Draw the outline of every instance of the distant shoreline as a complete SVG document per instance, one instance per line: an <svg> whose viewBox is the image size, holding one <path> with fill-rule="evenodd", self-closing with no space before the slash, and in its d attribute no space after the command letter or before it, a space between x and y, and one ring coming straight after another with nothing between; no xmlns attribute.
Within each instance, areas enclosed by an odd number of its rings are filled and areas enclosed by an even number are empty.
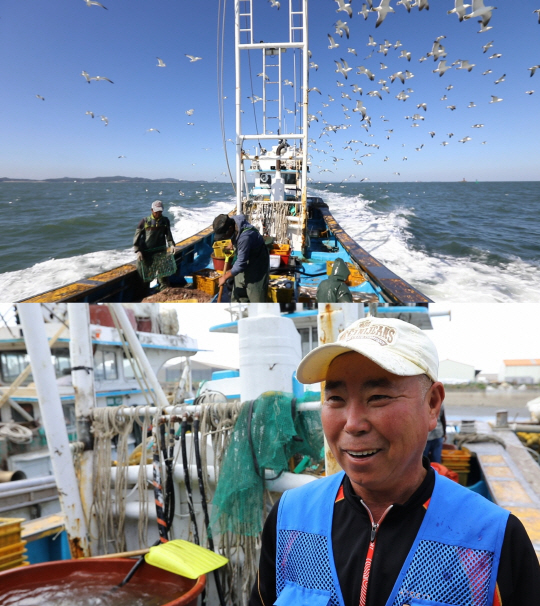
<svg viewBox="0 0 540 606"><path fill-rule="evenodd" d="M4 177L0 178L0 183L14 183L21 182L44 183L62 183L85 182L112 183L123 183L127 182L132 183L149 183L153 182L166 183L181 183L200 182L198 181L207 182L204 179L195 181L172 178L154 179L135 177L113 176L115 177L104 177L82 178L69 177L41 179L15 179Z"/></svg>

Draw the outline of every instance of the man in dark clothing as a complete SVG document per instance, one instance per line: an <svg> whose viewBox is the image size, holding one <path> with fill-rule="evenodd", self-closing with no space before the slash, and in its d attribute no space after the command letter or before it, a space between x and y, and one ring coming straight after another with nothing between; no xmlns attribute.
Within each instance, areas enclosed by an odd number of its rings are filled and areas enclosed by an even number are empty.
<svg viewBox="0 0 540 606"><path fill-rule="evenodd" d="M137 256L137 260L139 264L143 263L147 266L151 266L156 254L166 252L168 247L174 249L174 241L171 230L169 219L163 215L163 204L159 199L152 203L152 213L147 217L142 219L139 223L135 232L133 243L134 251ZM158 282L160 290L169 286L169 281L167 276L158 276Z"/></svg>
<svg viewBox="0 0 540 606"><path fill-rule="evenodd" d="M247 222L244 215L235 215L231 217L222 213L213 220L214 241L231 240L236 252L236 259L231 269L225 271L219 280L219 286L223 286L230 277L234 278L234 285L231 297L232 301L258 303L267 301L268 282L269 278L269 253L263 238L257 229Z"/></svg>
<svg viewBox="0 0 540 606"><path fill-rule="evenodd" d="M540 593L540 569L535 551L519 519L475 493L435 473L422 455L428 432L435 427L445 390L437 380L438 358L434 345L418 328L396 319L365 318L356 322L342 332L337 343L320 346L306 356L296 372L299 381L310 384L325 380L322 422L329 447L343 471L284 493L269 515L264 528L258 578L252 590L249 606L286 606L296 604L319 606L452 606L517 606L537 604Z"/></svg>
<svg viewBox="0 0 540 606"><path fill-rule="evenodd" d="M349 268L343 259L337 258L333 264L330 276L326 279L320 282L317 291L317 301L321 303L348 303L353 302L353 297L348 287L345 283L350 274Z"/></svg>

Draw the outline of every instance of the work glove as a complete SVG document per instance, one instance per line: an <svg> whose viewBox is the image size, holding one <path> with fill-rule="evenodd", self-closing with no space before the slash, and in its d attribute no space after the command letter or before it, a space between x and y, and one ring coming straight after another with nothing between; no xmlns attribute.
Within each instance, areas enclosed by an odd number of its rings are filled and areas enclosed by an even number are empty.
<svg viewBox="0 0 540 606"><path fill-rule="evenodd" d="M168 246L167 252L170 254L174 254L175 250L175 245L173 243L169 243L169 248Z"/></svg>
<svg viewBox="0 0 540 606"><path fill-rule="evenodd" d="M142 262L143 260L143 255L141 251L138 251L137 250L136 255L137 260Z"/></svg>

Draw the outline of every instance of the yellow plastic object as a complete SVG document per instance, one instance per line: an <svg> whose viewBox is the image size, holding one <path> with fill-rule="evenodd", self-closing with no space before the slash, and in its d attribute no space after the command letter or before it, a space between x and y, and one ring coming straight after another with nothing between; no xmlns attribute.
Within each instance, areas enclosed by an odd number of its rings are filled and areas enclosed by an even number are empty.
<svg viewBox="0 0 540 606"><path fill-rule="evenodd" d="M213 252L215 257L219 259L226 257L228 252L232 249L232 244L231 240L220 240L222 241L217 241L213 243Z"/></svg>
<svg viewBox="0 0 540 606"><path fill-rule="evenodd" d="M350 286L356 286L361 284L366 281L366 278L362 271L352 264L350 263L346 263L349 270L350 274L345 283ZM326 267L327 275L331 275L332 269L334 262L332 261L326 261Z"/></svg>
<svg viewBox="0 0 540 606"><path fill-rule="evenodd" d="M228 559L214 552L184 540L179 539L167 542L150 548L149 552L145 556L145 561L149 564L165 570L191 579L195 579L202 575L217 569L228 563Z"/></svg>
<svg viewBox="0 0 540 606"><path fill-rule="evenodd" d="M193 273L193 280L196 289L203 291L212 296L216 294L219 289L218 282L220 275L217 271L207 268Z"/></svg>
<svg viewBox="0 0 540 606"><path fill-rule="evenodd" d="M23 518L0 518L0 547L11 545L20 542L21 528L21 523L26 520Z"/></svg>

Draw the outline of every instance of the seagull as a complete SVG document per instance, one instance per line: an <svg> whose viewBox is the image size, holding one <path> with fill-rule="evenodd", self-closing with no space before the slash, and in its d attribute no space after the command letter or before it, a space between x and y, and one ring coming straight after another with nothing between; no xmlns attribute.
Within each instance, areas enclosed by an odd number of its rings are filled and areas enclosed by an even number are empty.
<svg viewBox="0 0 540 606"><path fill-rule="evenodd" d="M332 36L329 34L327 34L330 44L328 48L331 49L337 48L339 45L339 43L336 43Z"/></svg>
<svg viewBox="0 0 540 606"><path fill-rule="evenodd" d="M498 84L504 81L505 81L506 74L502 74L504 75L502 76L493 83Z"/></svg>
<svg viewBox="0 0 540 606"><path fill-rule="evenodd" d="M536 13L538 14L538 21L540 25L540 9L537 9L533 11L533 14Z"/></svg>
<svg viewBox="0 0 540 606"><path fill-rule="evenodd" d="M188 58L189 58L190 62L195 62L203 59L200 57L194 56L187 54L184 55Z"/></svg>
<svg viewBox="0 0 540 606"><path fill-rule="evenodd" d="M377 46L378 43L376 42L375 41L371 34L370 36L369 34L369 40L367 44L367 46Z"/></svg>
<svg viewBox="0 0 540 606"><path fill-rule="evenodd" d="M158 62L157 66L160 67L166 67L166 65L161 58L157 57Z"/></svg>
<svg viewBox="0 0 540 606"><path fill-rule="evenodd" d="M484 127L484 124L476 124L471 126L473 127L471 128L480 128Z"/></svg>
<svg viewBox="0 0 540 606"><path fill-rule="evenodd" d="M360 75L365 74L369 79L373 81L375 77L373 73L367 68L363 67L365 66L360 66L359 68L358 66L358 70L357 74Z"/></svg>
<svg viewBox="0 0 540 606"><path fill-rule="evenodd" d="M488 58L491 59L499 58L503 55L500 53L496 53L492 55Z"/></svg>
<svg viewBox="0 0 540 606"><path fill-rule="evenodd" d="M146 132L152 132L154 131L160 133L160 131L158 129L154 128L150 128L149 130L148 128Z"/></svg>
<svg viewBox="0 0 540 606"><path fill-rule="evenodd" d="M352 68L348 66L347 62L343 59L342 58L340 63L340 61L335 61L337 68L335 71L342 74L345 78L346 79L348 78L347 73L352 70Z"/></svg>
<svg viewBox="0 0 540 606"><path fill-rule="evenodd" d="M117 157L120 158L118 159L125 158L127 157L123 155L121 155Z"/></svg>
<svg viewBox="0 0 540 606"><path fill-rule="evenodd" d="M486 53L493 45L494 41L492 41L481 47L483 48L483 52Z"/></svg>
<svg viewBox="0 0 540 606"><path fill-rule="evenodd" d="M276 7L279 11L280 7L280 2L276 0L270 0L271 6L272 7Z"/></svg>
<svg viewBox="0 0 540 606"><path fill-rule="evenodd" d="M90 115L93 120L94 117L94 113L91 111L87 111L86 110L85 115Z"/></svg>
<svg viewBox="0 0 540 606"><path fill-rule="evenodd" d="M317 72L318 70L319 65L313 62L311 62L310 61L309 66L311 69L315 69Z"/></svg>
<svg viewBox="0 0 540 606"><path fill-rule="evenodd" d="M442 77L447 70L452 68L450 66L446 64L446 60L441 60L438 65L438 66L434 71L433 69L433 73L439 73L439 77Z"/></svg>
<svg viewBox="0 0 540 606"><path fill-rule="evenodd" d="M427 111L427 103L424 102L424 103L417 104L417 108L419 109L421 108L425 110L423 111Z"/></svg>
<svg viewBox="0 0 540 606"><path fill-rule="evenodd" d="M368 96L372 96L373 97L377 96L378 97L382 100L382 97L379 91L374 90L367 93Z"/></svg>
<svg viewBox="0 0 540 606"><path fill-rule="evenodd" d="M453 14L453 13L457 14L460 22L463 21L464 16L466 12L466 8L468 8L472 5L468 4L464 4L463 0L455 0L455 8L451 10L447 11L447 14Z"/></svg>
<svg viewBox="0 0 540 606"><path fill-rule="evenodd" d="M287 85L293 87L294 85L294 83L288 79L285 79L283 82L284 85Z"/></svg>
<svg viewBox="0 0 540 606"><path fill-rule="evenodd" d="M36 97L39 99L44 101L45 100L44 97L40 96L42 95L36 94Z"/></svg>
<svg viewBox="0 0 540 606"><path fill-rule="evenodd" d="M485 71L481 74L484 75L486 75L493 72L491 71L493 70L489 69Z"/></svg>
<svg viewBox="0 0 540 606"><path fill-rule="evenodd" d="M362 95L363 91L357 84L355 84L350 86L354 87L353 88L353 92L358 93L361 95Z"/></svg>
<svg viewBox="0 0 540 606"><path fill-rule="evenodd" d="M365 119L367 111L363 104L362 100L357 100L356 105L356 106L353 110L353 112L360 112L362 115L362 119Z"/></svg>
<svg viewBox="0 0 540 606"><path fill-rule="evenodd" d="M349 38L350 34L350 32L349 28L347 24L340 20L338 20L335 24L335 29L336 33L340 35L341 38L345 32L347 38Z"/></svg>
<svg viewBox="0 0 540 606"><path fill-rule="evenodd" d="M471 140L473 138L466 136L468 137L465 137L459 140L459 142L464 143L465 143Z"/></svg>
<svg viewBox="0 0 540 606"><path fill-rule="evenodd" d="M466 107L471 108L476 107L476 104L474 102L470 102L468 106Z"/></svg>
<svg viewBox="0 0 540 606"><path fill-rule="evenodd" d="M537 69L540 69L540 65L536 65L529 68L528 69L531 73L530 72L530 77L532 77L535 73Z"/></svg>
<svg viewBox="0 0 540 606"><path fill-rule="evenodd" d="M106 127L107 126L108 126L109 121L107 117L103 115L100 115L101 122L102 121L104 121Z"/></svg>
<svg viewBox="0 0 540 606"><path fill-rule="evenodd" d="M447 146L448 144L448 142L444 141L440 144L443 146Z"/></svg>
<svg viewBox="0 0 540 606"><path fill-rule="evenodd" d="M348 52L355 55L356 57L357 55L357 53L355 49L350 47L348 47L347 52Z"/></svg>
<svg viewBox="0 0 540 606"><path fill-rule="evenodd" d="M404 50L402 50L400 56L397 58L406 58L410 63L411 59L411 52Z"/></svg>
<svg viewBox="0 0 540 606"><path fill-rule="evenodd" d="M412 0L399 0L397 3L397 5L403 5L410 14Z"/></svg>
<svg viewBox="0 0 540 606"><path fill-rule="evenodd" d="M363 15L365 20L367 20L370 10L368 9L366 4L363 4L362 7L361 11L358 12L359 15Z"/></svg>
<svg viewBox="0 0 540 606"><path fill-rule="evenodd" d="M403 72L399 71L391 75L390 76L390 80L392 84L394 82L396 78L399 78L404 85L405 80L405 76Z"/></svg>
<svg viewBox="0 0 540 606"><path fill-rule="evenodd" d="M90 7L93 5L99 6L107 10L108 10L107 8L98 2L94 0L83 0L85 1L87 6Z"/></svg>
<svg viewBox="0 0 540 606"><path fill-rule="evenodd" d="M381 0L381 4L377 7L373 8L374 11L377 11L378 14L376 23L376 27L379 27L386 17L388 12L394 13L395 11L390 5L390 0Z"/></svg>
<svg viewBox="0 0 540 606"><path fill-rule="evenodd" d="M486 7L483 0L472 0L472 12L463 17L467 20L473 18L480 17L482 22L483 28L487 26L491 18L492 14L492 10L498 8L490 6Z"/></svg>
<svg viewBox="0 0 540 606"><path fill-rule="evenodd" d="M533 90L528 90L530 91L525 91L526 94L530 95L534 94L535 91Z"/></svg>
<svg viewBox="0 0 540 606"><path fill-rule="evenodd" d="M265 79L265 80L269 80L269 77L263 72L257 74L257 77L261 77Z"/></svg>
<svg viewBox="0 0 540 606"><path fill-rule="evenodd" d="M459 63L460 65L455 69L467 69L469 73L471 71L475 65L476 64L472 64L467 60L460 60Z"/></svg>
<svg viewBox="0 0 540 606"><path fill-rule="evenodd" d="M428 135L429 134L432 138L437 134L433 131L429 131Z"/></svg>
<svg viewBox="0 0 540 606"><path fill-rule="evenodd" d="M491 95L491 101L488 103L494 103L499 102L503 100L502 98L498 98L497 96Z"/></svg>
<svg viewBox="0 0 540 606"><path fill-rule="evenodd" d="M338 5L338 9L335 11L338 12L342 11L347 12L349 18L352 18L352 9L350 4L349 3L345 3L344 0L334 0L336 1Z"/></svg>
<svg viewBox="0 0 540 606"><path fill-rule="evenodd" d="M417 3L416 3L418 6L420 11L426 8L426 10L429 10L429 4L428 0L417 0Z"/></svg>
<svg viewBox="0 0 540 606"><path fill-rule="evenodd" d="M400 100L406 101L407 97L408 99L410 95L406 94L405 91L401 91L396 97L399 101Z"/></svg>
<svg viewBox="0 0 540 606"><path fill-rule="evenodd" d="M493 26L486 26L482 25L480 29L477 33L483 33L493 28L491 27ZM479 19L478 23L482 23L481 19L480 21Z"/></svg>
<svg viewBox="0 0 540 606"><path fill-rule="evenodd" d="M102 76L98 76L92 77L86 72L84 71L80 73L82 74L86 79L89 84L91 80L102 81L100 80L105 80L111 83L113 83L113 81L108 78Z"/></svg>
<svg viewBox="0 0 540 606"><path fill-rule="evenodd" d="M194 115L193 114L195 110L194 109L190 109L185 112L188 116Z"/></svg>
<svg viewBox="0 0 540 606"><path fill-rule="evenodd" d="M454 133L449 133L446 135L450 138L452 138L454 135Z"/></svg>
<svg viewBox="0 0 540 606"><path fill-rule="evenodd" d="M446 107L448 108L446 109L451 109L449 110L453 111L457 108L456 107L455 105L450 105Z"/></svg>

